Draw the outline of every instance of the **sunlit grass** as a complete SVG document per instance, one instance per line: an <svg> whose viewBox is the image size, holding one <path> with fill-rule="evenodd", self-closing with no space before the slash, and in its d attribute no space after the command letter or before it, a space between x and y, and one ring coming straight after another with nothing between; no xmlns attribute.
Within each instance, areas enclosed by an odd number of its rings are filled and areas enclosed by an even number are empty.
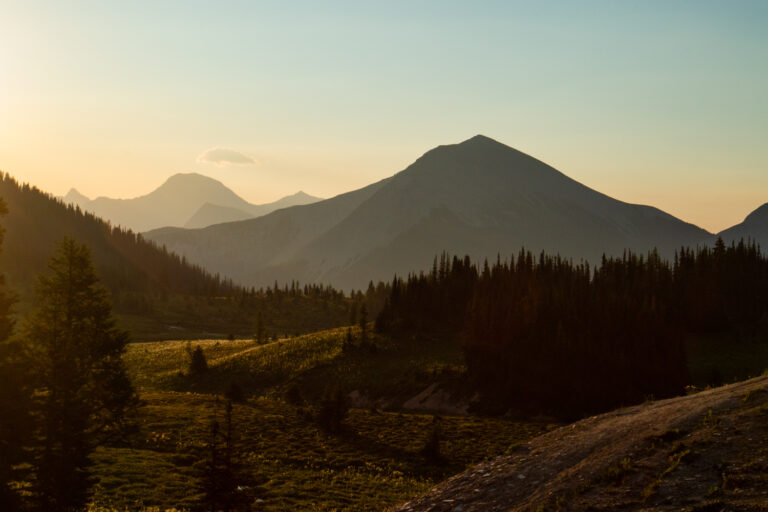
<svg viewBox="0 0 768 512"><path fill-rule="evenodd" d="M247 401L234 407L239 453L245 469L256 483L257 510L378 510L421 493L439 481L477 461L506 452L509 447L535 436L545 428L539 424L466 416L445 416L440 420L442 464L429 460L422 452L432 427L433 415L367 408L350 410L342 432L332 435L320 428L314 418L317 402L330 387L355 390L373 398L385 398L393 404L422 390L431 382L441 381L448 387L463 368L460 350L455 344L432 340L397 341L373 334L361 345L359 329L353 329L354 345L345 349L346 329L331 330L259 344L251 340L222 340L168 341L131 344L124 359L145 404L137 418L140 429L127 446L101 447L94 456L99 484L93 499L93 511L195 509L202 497L198 481L211 421L222 419L224 403L221 393L230 382L236 381L246 390ZM197 380L187 375L189 360L188 350L198 345L203 349L210 370ZM283 399L287 390L296 389L301 398L293 405Z"/></svg>
<svg viewBox="0 0 768 512"><path fill-rule="evenodd" d="M447 463L437 466L425 459L421 452L433 420L431 415L352 409L342 434L331 435L320 429L305 408L298 408L275 399L255 399L235 406L239 452L247 470L260 485L256 499L261 499L261 510L378 510L424 491L446 476L486 457L495 455L541 432L543 426L500 419L446 416L440 421L443 438L441 449ZM107 507L193 508L200 497L195 466L205 455L206 438L211 419L222 417L223 402L214 396L194 393L150 392L142 396L147 403L140 416L141 433L129 447L100 448L95 456L99 485L95 503Z"/></svg>

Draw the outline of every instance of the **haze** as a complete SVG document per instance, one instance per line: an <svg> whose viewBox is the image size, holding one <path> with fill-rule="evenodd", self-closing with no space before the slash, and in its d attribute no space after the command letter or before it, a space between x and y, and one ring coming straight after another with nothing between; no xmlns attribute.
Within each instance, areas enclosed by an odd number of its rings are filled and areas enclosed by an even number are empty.
<svg viewBox="0 0 768 512"><path fill-rule="evenodd" d="M248 2L142 2L122 3L0 2L0 161L0 169L61 196L72 186L89 196L132 197L150 192L175 172L197 172L219 179L253 203L265 203L300 190L325 198L372 183L404 168L427 148L483 133L543 160L577 180L623 201L653 205L713 232L731 226L768 199L768 102L764 93L768 88L768 4L761 2L580 2L551 2L546 8L511 2L392 2L374 6L348 2L319 6L307 1L259 6Z"/></svg>

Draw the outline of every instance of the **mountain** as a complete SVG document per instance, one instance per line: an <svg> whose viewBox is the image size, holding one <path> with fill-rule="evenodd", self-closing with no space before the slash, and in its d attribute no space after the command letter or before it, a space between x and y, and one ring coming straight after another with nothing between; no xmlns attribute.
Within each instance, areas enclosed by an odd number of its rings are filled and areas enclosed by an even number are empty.
<svg viewBox="0 0 768 512"><path fill-rule="evenodd" d="M205 203L199 208L189 220L185 223L184 227L188 229L203 228L211 225L254 218L254 216L247 212L236 208L217 205L210 203Z"/></svg>
<svg viewBox="0 0 768 512"><path fill-rule="evenodd" d="M197 267L147 241L140 235L110 225L96 217L26 184L20 184L7 173L0 177L0 196L6 203L9 213L0 219L5 232L0 260L0 267L7 278L10 287L25 300L31 296L37 283L37 276L47 270L48 261L58 241L67 236L90 247L94 264L106 287L112 291L114 301L119 302L121 296L133 294L157 295L167 293L189 293L222 292L232 287Z"/></svg>
<svg viewBox="0 0 768 512"><path fill-rule="evenodd" d="M721 232L717 236L721 237L726 243L737 242L742 239L754 241L760 245L763 250L768 250L768 203L765 203L747 216L743 222Z"/></svg>
<svg viewBox="0 0 768 512"><path fill-rule="evenodd" d="M764 439L768 432L765 415L768 404L768 377L764 376L685 396L643 404L588 418L559 428L508 450L506 454L482 463L446 480L425 494L388 511L417 512L435 511L494 512L545 510L592 511L764 511L768 502L767 470Z"/></svg>
<svg viewBox="0 0 768 512"><path fill-rule="evenodd" d="M290 280L331 283L341 287L363 287L371 280L390 279L395 272L402 275L429 267L435 255L443 251L480 260L516 252L523 246L535 252L543 250L573 258L598 261L603 254L620 254L626 249L644 252L656 247L662 255L671 257L680 245L697 245L712 234L652 207L625 203L606 196L571 179L545 163L480 134L462 143L437 147L394 176L364 188L310 205L289 208L255 219L194 230L160 229L145 235L213 271L223 273L246 285L259 285Z"/></svg>
<svg viewBox="0 0 768 512"><path fill-rule="evenodd" d="M139 232L165 226L179 226L202 227L218 222L225 222L263 215L280 208L317 201L319 199L300 192L266 205L254 205L244 200L217 180L195 173L185 174L181 173L172 176L158 188L146 195L130 199L116 199L101 197L91 200L73 188L64 198L65 202L75 204L113 223ZM207 203L215 207L204 208Z"/></svg>
<svg viewBox="0 0 768 512"><path fill-rule="evenodd" d="M321 200L300 191L294 194L284 197L272 203L261 205L256 205L248 204L247 206L233 207L209 203L203 204L187 222L184 227L190 229L201 228L220 223L238 221L261 216L276 210L292 206L308 204Z"/></svg>

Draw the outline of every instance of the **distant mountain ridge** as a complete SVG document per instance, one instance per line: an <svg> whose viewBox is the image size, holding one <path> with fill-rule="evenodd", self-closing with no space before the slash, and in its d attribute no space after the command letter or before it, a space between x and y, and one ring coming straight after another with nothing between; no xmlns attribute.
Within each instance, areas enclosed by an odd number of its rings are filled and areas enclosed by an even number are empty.
<svg viewBox="0 0 768 512"><path fill-rule="evenodd" d="M717 236L720 237L727 243L737 242L742 239L746 241L752 241L760 245L762 251L768 251L768 203L765 203L747 216L743 222L720 232Z"/></svg>
<svg viewBox="0 0 768 512"><path fill-rule="evenodd" d="M269 204L255 205L248 202L217 180L195 173L180 173L172 176L159 187L148 194L130 199L115 199L104 197L90 199L72 188L63 199L113 223L139 232L166 226L205 227L216 223L233 221L260 216L281 208L314 202L320 199L301 192L288 196Z"/></svg>
<svg viewBox="0 0 768 512"><path fill-rule="evenodd" d="M544 163L481 134L459 144L440 146L426 153L406 169L389 178L360 189L309 205L292 207L259 218L213 226L201 230L163 229L149 232L145 235L215 272L220 272L246 285L261 285L294 279L329 283L342 287L364 287L369 280L390 279L395 272L402 275L429 267L435 254L446 251L480 260L517 252L522 246L535 252L544 251L580 260L597 261L604 254L621 254L626 248L641 253L656 247L663 256L671 257L677 247L704 243L712 234L653 207L624 203L582 185Z"/></svg>
<svg viewBox="0 0 768 512"><path fill-rule="evenodd" d="M0 266L11 288L25 300L32 298L40 274L47 270L48 261L58 243L66 236L89 246L95 266L104 284L112 293L113 302L119 303L122 296L167 293L193 294L208 290L229 290L233 287L218 278L145 240L142 236L109 225L98 217L74 208L28 184L21 184L7 174L0 174L0 196L8 206L8 214L0 218L0 224L5 230L3 246L0 252Z"/></svg>

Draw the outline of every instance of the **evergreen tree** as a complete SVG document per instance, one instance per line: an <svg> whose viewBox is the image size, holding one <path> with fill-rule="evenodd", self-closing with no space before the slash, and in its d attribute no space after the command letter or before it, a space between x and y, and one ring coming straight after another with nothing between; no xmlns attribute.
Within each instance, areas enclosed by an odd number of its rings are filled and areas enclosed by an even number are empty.
<svg viewBox="0 0 768 512"><path fill-rule="evenodd" d="M9 487L9 482L22 477L13 468L26 458L22 447L28 441L27 436L30 429L28 412L30 396L30 390L26 382L20 344L17 340L9 340L14 324L11 315L11 309L14 302L13 295L6 290L4 283L4 276L0 273L0 450L0 510L18 510L21 505L19 495ZM4 202L0 197L0 216L7 212ZM0 227L0 247L2 243L4 231Z"/></svg>
<svg viewBox="0 0 768 512"><path fill-rule="evenodd" d="M428 434L424 446L421 451L422 455L430 462L437 465L443 465L446 461L442 453L441 448L442 437L441 418L434 414L432 421L429 427Z"/></svg>
<svg viewBox="0 0 768 512"><path fill-rule="evenodd" d="M336 433L341 431L343 423L347 416L349 411L349 403L347 395L342 388L337 388L335 391L327 393L320 405L317 416L318 422L322 428L332 433Z"/></svg>
<svg viewBox="0 0 768 512"><path fill-rule="evenodd" d="M232 401L228 400L225 407L225 417L223 429L219 425L218 421L214 420L211 425L211 432L208 443L209 458L204 465L202 477L202 491L204 495L204 500L208 510L228 512L247 509L249 501L249 491L252 483L242 470L235 444L235 430Z"/></svg>
<svg viewBox="0 0 768 512"><path fill-rule="evenodd" d="M362 303L359 313L359 323L361 331L361 343L365 343L367 340L368 316L368 312L365 303Z"/></svg>
<svg viewBox="0 0 768 512"><path fill-rule="evenodd" d="M191 351L190 355L190 359L188 373L193 377L199 377L206 373L208 369L207 361L204 353L200 345L197 345L194 350Z"/></svg>
<svg viewBox="0 0 768 512"><path fill-rule="evenodd" d="M65 237L49 265L50 273L40 278L38 308L26 326L25 351L36 389L33 410L37 425L34 446L35 498L40 509L50 511L69 511L82 509L87 502L93 481L89 469L91 464L90 455L97 445L125 434L130 426L129 419L139 402L125 370L122 359L128 337L127 333L116 328L107 294L100 284L91 262L89 248Z"/></svg>
<svg viewBox="0 0 768 512"><path fill-rule="evenodd" d="M348 327L346 331L344 342L342 344L342 352L349 352L353 349L354 345L354 340L351 327Z"/></svg>

